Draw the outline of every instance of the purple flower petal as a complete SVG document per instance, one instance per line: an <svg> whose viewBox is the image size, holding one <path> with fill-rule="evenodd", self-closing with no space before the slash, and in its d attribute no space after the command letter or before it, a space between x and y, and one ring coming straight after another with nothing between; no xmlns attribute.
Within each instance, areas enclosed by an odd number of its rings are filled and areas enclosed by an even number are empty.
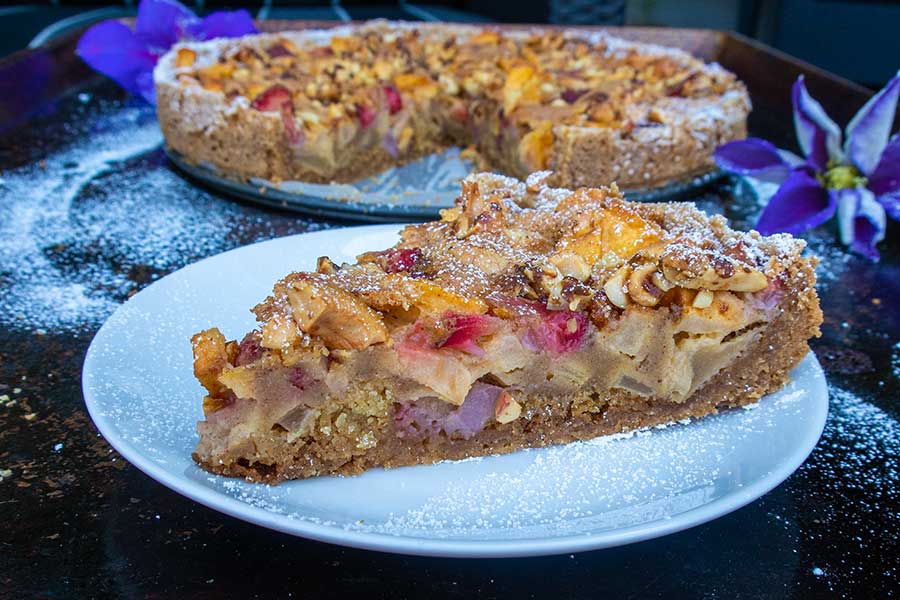
<svg viewBox="0 0 900 600"><path fill-rule="evenodd" d="M881 204L888 216L895 220L900 220L900 190L876 197L876 201Z"/></svg>
<svg viewBox="0 0 900 600"><path fill-rule="evenodd" d="M793 170L769 201L761 214L756 227L759 232L765 235L781 232L796 234L819 225L831 218L835 210L835 202L814 176L802 169Z"/></svg>
<svg viewBox="0 0 900 600"><path fill-rule="evenodd" d="M175 0L140 0L135 27L135 35L140 40L153 52L158 55L162 54L181 39L194 37L191 32L200 24L199 18L185 6Z"/></svg>
<svg viewBox="0 0 900 600"><path fill-rule="evenodd" d="M244 10L222 12L224 11L211 13L203 19L194 36L202 40L209 40L221 37L237 37L257 33L252 17L248 11Z"/></svg>
<svg viewBox="0 0 900 600"><path fill-rule="evenodd" d="M747 138L747 139L730 142L718 147L715 151L713 156L718 166L724 170L736 174L750 176L779 183L787 177L790 171L790 167L776 147L767 141L757 138Z"/></svg>
<svg viewBox="0 0 900 600"><path fill-rule="evenodd" d="M841 133L839 127L826 113L820 103L811 97L806 88L802 74L794 84L792 90L792 97L795 129L797 138L803 152L811 164L820 170L825 168L830 160L839 160L841 156Z"/></svg>
<svg viewBox="0 0 900 600"><path fill-rule="evenodd" d="M110 77L126 90L146 97L146 79L152 80L152 72L157 60L136 37L130 28L119 21L112 20L102 22L88 29L79 40L76 52L90 67Z"/></svg>
<svg viewBox="0 0 900 600"><path fill-rule="evenodd" d="M852 163L865 175L873 173L885 148L889 138L900 94L900 71L893 79L861 108L846 127L847 134L845 152Z"/></svg>
<svg viewBox="0 0 900 600"><path fill-rule="evenodd" d="M784 162L788 164L791 168L798 167L806 165L806 161L801 157L797 155L792 152L782 149L777 149L778 152Z"/></svg>
<svg viewBox="0 0 900 600"><path fill-rule="evenodd" d="M871 191L865 188L859 187L836 190L832 190L832 197L836 196L839 231L842 243L849 246L854 251L872 260L879 260L879 254L875 246L880 241L884 239L886 226L885 210L876 200Z"/></svg>
<svg viewBox="0 0 900 600"><path fill-rule="evenodd" d="M900 133L890 139L881 155L880 161L869 177L868 182L868 187L877 195L887 194L900 191Z"/></svg>
<svg viewBox="0 0 900 600"><path fill-rule="evenodd" d="M156 106L156 90L153 75L153 70L149 70L140 73L136 80L136 92L150 104Z"/></svg>

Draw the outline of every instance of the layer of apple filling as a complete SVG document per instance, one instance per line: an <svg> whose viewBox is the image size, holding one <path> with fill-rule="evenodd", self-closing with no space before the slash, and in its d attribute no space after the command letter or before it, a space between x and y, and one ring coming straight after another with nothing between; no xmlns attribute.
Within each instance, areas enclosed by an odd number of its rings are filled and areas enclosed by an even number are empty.
<svg viewBox="0 0 900 600"><path fill-rule="evenodd" d="M545 398L554 396L564 401L552 409L574 412L597 412L604 408L609 390L621 389L639 396L681 403L758 338L774 307L770 287L754 295L719 291L708 294L682 288L673 289L654 309L635 306L601 329L579 311L549 311L539 302L509 297L497 300L509 316L447 312L422 316L389 332L391 343L376 343L360 351L334 349L325 354L316 349L300 348L285 352L270 349L274 327L249 334L240 344L229 342L215 329L194 336L198 376L212 390L204 405L207 420L200 425L206 452L222 458L255 456L259 432L282 438L288 443L343 434L346 443L360 450L375 446L382 437L446 436L452 439L468 439L488 427L495 427L548 410ZM565 403L574 393L586 391L574 407Z"/></svg>

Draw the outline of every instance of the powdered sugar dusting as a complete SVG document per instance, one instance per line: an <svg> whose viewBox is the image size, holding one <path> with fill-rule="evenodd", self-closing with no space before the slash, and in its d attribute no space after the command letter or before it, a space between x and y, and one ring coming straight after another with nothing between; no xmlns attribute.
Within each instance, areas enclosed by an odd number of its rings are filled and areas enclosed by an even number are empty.
<svg viewBox="0 0 900 600"><path fill-rule="evenodd" d="M140 112L133 110L119 113L107 131L84 140L49 157L41 165L32 165L6 173L0 183L0 262L11 271L9 292L0 297L0 322L13 325L23 323L32 327L67 326L78 323L87 315L107 315L115 305L108 298L91 296L84 285L67 279L46 257L45 248L55 242L57 232L69 226L71 205L85 184L107 172L116 164L155 148L163 141L158 128L153 122L140 122ZM130 131L127 136L121 133L126 127Z"/></svg>
<svg viewBox="0 0 900 600"><path fill-rule="evenodd" d="M798 536L797 543L814 544L821 547L821 555L833 557L835 562L820 562L817 567L831 589L856 590L862 581L882 580L895 588L900 575L896 566L897 541L900 537L900 515L894 509L900 489L900 422L892 415L848 390L832 386L830 393L830 414L821 441L808 460L786 484L787 490L783 497L766 496L763 502L773 520L782 525L787 533ZM796 514L795 502L801 497L805 507L802 524L790 516ZM858 544L858 553L851 550Z"/></svg>
<svg viewBox="0 0 900 600"><path fill-rule="evenodd" d="M652 429L611 435L584 442L526 452L533 455L520 472L488 471L480 477L457 482L406 513L394 514L383 524L367 526L365 530L409 535L426 530L441 537L471 536L474 529L489 532L504 530L504 535L528 537L536 530L554 529L561 535L626 527L658 519L665 520L710 501L715 495L715 488L737 475L724 466L724 458L749 435L772 425L774 413L796 411L799 399L808 392L795 388L773 400L768 411L745 415L738 424L736 415L709 419L698 423L682 422Z"/></svg>
<svg viewBox="0 0 900 600"><path fill-rule="evenodd" d="M80 103L88 114L66 126L71 143L44 156L43 160L4 172L0 180L0 278L5 292L0 297L0 322L15 329L61 331L97 327L126 297L162 275L204 257L233 247L241 237L271 237L278 222L228 201L222 201L182 179L172 169L162 168L162 137L152 108L140 105L122 107L81 94ZM307 222L296 218L296 230L310 229Z"/></svg>

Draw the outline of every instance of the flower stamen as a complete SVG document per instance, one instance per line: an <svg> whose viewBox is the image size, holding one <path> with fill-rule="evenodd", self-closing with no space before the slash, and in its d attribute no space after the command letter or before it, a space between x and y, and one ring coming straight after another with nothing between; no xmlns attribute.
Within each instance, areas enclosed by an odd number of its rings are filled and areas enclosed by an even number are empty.
<svg viewBox="0 0 900 600"><path fill-rule="evenodd" d="M829 168L818 178L826 189L834 189L836 190L863 187L867 184L867 180L853 165L839 165L833 166L829 165Z"/></svg>

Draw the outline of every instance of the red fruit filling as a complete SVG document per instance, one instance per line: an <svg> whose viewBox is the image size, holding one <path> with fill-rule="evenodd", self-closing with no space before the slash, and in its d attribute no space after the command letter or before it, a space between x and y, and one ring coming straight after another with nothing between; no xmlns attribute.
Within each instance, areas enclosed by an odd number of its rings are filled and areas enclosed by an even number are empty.
<svg viewBox="0 0 900 600"><path fill-rule="evenodd" d="M466 104L460 101L456 101L450 108L448 113L451 119L463 124L468 120L469 114L468 108Z"/></svg>
<svg viewBox="0 0 900 600"><path fill-rule="evenodd" d="M561 96L563 100L569 104L573 104L588 91L586 90L580 90L568 89L563 92Z"/></svg>
<svg viewBox="0 0 900 600"><path fill-rule="evenodd" d="M288 380L293 386L302 391L308 387L313 383L313 379L299 367L295 367L290 372L288 376Z"/></svg>
<svg viewBox="0 0 900 600"><path fill-rule="evenodd" d="M393 86L388 85L383 87L384 92L387 100L389 111L391 115L395 114L404 108L402 98L398 90Z"/></svg>
<svg viewBox="0 0 900 600"><path fill-rule="evenodd" d="M538 318L524 316L523 321L530 324L522 338L523 344L533 350L538 351L546 351L552 354L559 355L577 349L585 340L589 325L589 319L582 313L569 311L551 311L538 303L532 302L530 307L537 310Z"/></svg>
<svg viewBox="0 0 900 600"><path fill-rule="evenodd" d="M760 291L749 295L749 303L754 308L768 312L774 309L782 300L784 296L784 285L778 277L770 281L767 287Z"/></svg>
<svg viewBox="0 0 900 600"><path fill-rule="evenodd" d="M414 402L400 404L395 407L394 422L400 437L418 437L433 436L442 433L452 438L468 439L484 429L494 415L496 402L503 388L479 382L475 382L461 406L456 407L436 398L423 398Z"/></svg>
<svg viewBox="0 0 900 600"><path fill-rule="evenodd" d="M261 112L280 112L288 138L292 144L298 144L302 139L302 134L295 124L294 113L291 92L284 85L276 84L259 94L252 102L252 107Z"/></svg>
<svg viewBox="0 0 900 600"><path fill-rule="evenodd" d="M449 331L449 335L441 342L437 344L437 348L450 348L481 357L485 352L478 344L478 340L483 337L495 333L499 327L500 319L486 315L448 314L442 320L443 326Z"/></svg>
<svg viewBox="0 0 900 600"><path fill-rule="evenodd" d="M293 56L295 55L282 44L275 44L267 49L267 53L271 58L275 58L287 56Z"/></svg>
<svg viewBox="0 0 900 600"><path fill-rule="evenodd" d="M388 273L396 273L410 271L423 256L421 249L417 248L402 248L398 249L389 249L385 254L383 268Z"/></svg>
<svg viewBox="0 0 900 600"><path fill-rule="evenodd" d="M356 104L356 114L363 128L367 128L373 124L376 118L376 113L375 109L369 106L361 104Z"/></svg>
<svg viewBox="0 0 900 600"><path fill-rule="evenodd" d="M262 350L258 333L252 332L246 335L239 344L238 353L235 359L235 366L243 366L254 362L262 355Z"/></svg>
<svg viewBox="0 0 900 600"><path fill-rule="evenodd" d="M415 352L451 349L482 357L484 351L478 343L479 339L497 332L502 320L492 316L480 314L472 315L447 312L439 320L421 319L414 324L405 338L397 347L400 352Z"/></svg>

